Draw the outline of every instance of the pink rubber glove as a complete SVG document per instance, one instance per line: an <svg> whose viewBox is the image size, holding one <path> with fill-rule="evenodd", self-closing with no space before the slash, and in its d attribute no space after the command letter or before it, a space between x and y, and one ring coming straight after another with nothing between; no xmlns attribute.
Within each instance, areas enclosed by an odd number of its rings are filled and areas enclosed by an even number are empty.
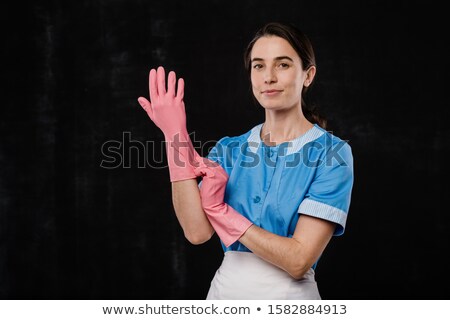
<svg viewBox="0 0 450 320"><path fill-rule="evenodd" d="M211 224L226 247L228 247L238 240L253 223L235 210L229 205L224 202L224 198L228 176L222 167L216 163L209 160L212 164L196 169L197 175L202 175L203 179L200 188L200 194L203 208Z"/></svg>
<svg viewBox="0 0 450 320"><path fill-rule="evenodd" d="M166 92L164 68L160 66L157 71L152 68L149 75L149 81L150 101L143 97L138 98L139 103L147 113L151 120L161 129L165 136L166 146L170 177L171 182L189 179L196 178L194 169L199 166L198 160L201 158L195 150L187 131L186 124L185 104L183 100L184 92L184 80L179 77L177 91L175 94L176 76L175 72L171 71L168 76L168 87Z"/></svg>

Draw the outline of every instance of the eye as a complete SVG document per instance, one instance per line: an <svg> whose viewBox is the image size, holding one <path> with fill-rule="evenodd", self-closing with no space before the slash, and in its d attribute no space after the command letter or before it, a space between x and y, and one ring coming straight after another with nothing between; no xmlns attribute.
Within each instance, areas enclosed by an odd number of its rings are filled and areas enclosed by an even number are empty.
<svg viewBox="0 0 450 320"><path fill-rule="evenodd" d="M288 68L289 66L289 64L285 63L280 63L280 66L283 68Z"/></svg>
<svg viewBox="0 0 450 320"><path fill-rule="evenodd" d="M262 65L260 64L256 64L252 67L255 69L259 69L262 68Z"/></svg>

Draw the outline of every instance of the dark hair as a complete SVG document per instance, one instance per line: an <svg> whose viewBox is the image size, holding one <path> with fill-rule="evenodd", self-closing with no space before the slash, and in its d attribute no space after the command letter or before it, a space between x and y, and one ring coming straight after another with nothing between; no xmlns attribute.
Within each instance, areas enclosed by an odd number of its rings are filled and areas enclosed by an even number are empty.
<svg viewBox="0 0 450 320"><path fill-rule="evenodd" d="M276 22L269 22L257 31L254 37L248 45L244 53L244 60L245 68L250 76L251 70L251 52L256 41L260 38L266 36L277 36L286 40L290 44L300 57L303 69L306 70L312 66L316 66L314 51L311 43L307 36L293 25L291 24L284 24ZM307 91L308 87L304 87L301 100L303 113L309 122L318 124L321 127L325 129L327 122L325 118L320 115L316 107L310 108L306 105L303 96Z"/></svg>

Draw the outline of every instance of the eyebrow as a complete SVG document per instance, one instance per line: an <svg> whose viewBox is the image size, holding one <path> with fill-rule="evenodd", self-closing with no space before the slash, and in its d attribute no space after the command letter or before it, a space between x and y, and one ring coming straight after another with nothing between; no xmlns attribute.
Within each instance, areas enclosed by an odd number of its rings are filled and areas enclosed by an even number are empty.
<svg viewBox="0 0 450 320"><path fill-rule="evenodd" d="M278 56L280 57L276 57L272 60L277 61L286 59L291 61L294 62L293 59L288 56ZM260 58L256 58L258 57L251 59L251 62L258 61L264 61L264 59Z"/></svg>

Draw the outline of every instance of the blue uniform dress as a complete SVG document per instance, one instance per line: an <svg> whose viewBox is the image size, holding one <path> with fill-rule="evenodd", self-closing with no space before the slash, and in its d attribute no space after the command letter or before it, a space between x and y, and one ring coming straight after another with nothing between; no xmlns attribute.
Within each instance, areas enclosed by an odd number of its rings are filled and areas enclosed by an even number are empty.
<svg viewBox="0 0 450 320"><path fill-rule="evenodd" d="M299 216L303 214L337 223L334 235L340 235L344 232L349 209L353 182L353 158L349 144L316 125L301 136L293 140L274 146L265 145L260 136L262 124L260 124L241 136L221 138L209 153L208 158L217 162L225 169L229 176L224 201L258 226L277 235L288 237L293 236ZM225 258L234 255L232 264L224 261L213 280L208 298L215 299L228 298L220 293L230 291L230 299L242 298L247 299L286 299L293 298L297 299L320 298L317 292L312 295L301 293L297 296L291 282L286 285L287 290L294 290L285 297L283 289L275 296L268 293L261 293L261 276L257 276L254 280L249 279L255 272L251 269L247 275L242 265L254 266L253 262L241 262L236 256L259 260L268 268L274 268L283 277L288 274L252 254L247 254L251 251L238 241L228 247L222 246L225 253ZM314 271L317 261L306 276L309 283L314 280ZM280 282L278 275L266 274L270 281ZM255 292L249 292L244 286L256 287ZM288 275L288 282L297 281ZM263 287L276 285L267 282ZM227 286L226 282L232 282L233 286ZM235 293L240 292L244 294L240 297ZM244 278L250 282L242 283ZM241 274L232 279L236 273ZM232 266L237 263L242 266ZM223 270L225 264L228 270Z"/></svg>

